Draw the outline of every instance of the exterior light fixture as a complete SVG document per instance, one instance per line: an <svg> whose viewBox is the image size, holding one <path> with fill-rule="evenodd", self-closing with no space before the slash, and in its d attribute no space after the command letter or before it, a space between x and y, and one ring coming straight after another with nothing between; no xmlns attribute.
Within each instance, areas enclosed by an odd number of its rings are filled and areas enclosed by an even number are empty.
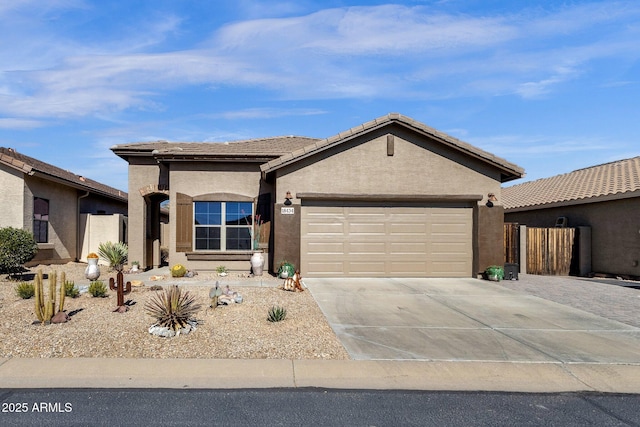
<svg viewBox="0 0 640 427"><path fill-rule="evenodd" d="M287 191L285 198L285 200L284 204L287 205L291 205L292 203L291 201L292 195L290 191Z"/></svg>
<svg viewBox="0 0 640 427"><path fill-rule="evenodd" d="M486 206L490 208L494 206L494 203L492 203L497 201L497 199L494 193L489 193L488 196L488 200L486 204Z"/></svg>

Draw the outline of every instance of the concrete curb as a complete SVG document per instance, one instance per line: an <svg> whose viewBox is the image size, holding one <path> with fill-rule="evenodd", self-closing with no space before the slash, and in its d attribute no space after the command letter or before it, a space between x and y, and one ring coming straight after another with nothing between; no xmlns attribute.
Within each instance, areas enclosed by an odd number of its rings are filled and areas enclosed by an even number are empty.
<svg viewBox="0 0 640 427"><path fill-rule="evenodd" d="M575 363L484 362L462 361L348 361L326 360L167 359L102 359L84 358L62 359L12 359L0 359L0 388L147 388L196 389L291 388L314 387L340 389L486 391L523 392L574 392L583 391L613 393L640 393L640 364L626 365Z"/></svg>

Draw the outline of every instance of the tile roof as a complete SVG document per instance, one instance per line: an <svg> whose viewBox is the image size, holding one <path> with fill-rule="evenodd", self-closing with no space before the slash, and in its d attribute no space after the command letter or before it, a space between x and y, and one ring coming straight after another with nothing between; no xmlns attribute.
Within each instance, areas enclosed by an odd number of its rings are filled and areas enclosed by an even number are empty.
<svg viewBox="0 0 640 427"><path fill-rule="evenodd" d="M229 142L176 142L160 141L144 143L137 143L116 145L110 148L117 155L126 159L128 156L145 155L151 155L167 159L184 157L189 158L217 158L221 157L242 159L247 157L268 158L274 158L313 143L318 139L298 136L280 136L276 137L254 139Z"/></svg>
<svg viewBox="0 0 640 427"><path fill-rule="evenodd" d="M158 141L115 145L110 148L118 156L128 161L128 157L151 156L168 160L175 159L210 159L245 160L251 158L262 161L261 170L267 173L286 165L339 144L351 138L393 123L398 123L424 134L442 143L490 164L502 171L502 182L520 178L524 175L524 169L501 158L450 136L410 118L397 113L391 113L325 139L320 139L297 136L285 136L220 143L186 142L178 142Z"/></svg>
<svg viewBox="0 0 640 427"><path fill-rule="evenodd" d="M502 177L502 182L520 178L524 175L524 169L506 160L439 131L409 117L396 113L386 115L352 128L337 135L321 140L317 140L312 144L286 154L261 166L262 172L269 172L308 156L339 144L351 138L368 132L374 129L386 126L392 123L398 123L424 134L442 143L493 165L503 170Z"/></svg>
<svg viewBox="0 0 640 427"><path fill-rule="evenodd" d="M92 192L97 193L125 202L127 201L128 197L127 193L85 177L79 175L17 152L10 148L0 147L0 162L8 166L27 174L33 175L35 174L42 175L46 178L60 181L70 186Z"/></svg>
<svg viewBox="0 0 640 427"><path fill-rule="evenodd" d="M632 158L594 166L551 177L507 187L502 189L502 202L506 211L527 210L550 207L562 204L576 204L631 197L640 197L640 156Z"/></svg>

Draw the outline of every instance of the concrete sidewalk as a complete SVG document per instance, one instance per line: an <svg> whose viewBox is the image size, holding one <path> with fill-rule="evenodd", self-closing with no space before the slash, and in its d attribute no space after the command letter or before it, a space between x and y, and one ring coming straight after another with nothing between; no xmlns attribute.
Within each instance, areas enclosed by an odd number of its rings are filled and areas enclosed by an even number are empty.
<svg viewBox="0 0 640 427"><path fill-rule="evenodd" d="M640 365L499 362L360 361L276 360L134 359L82 359L0 359L0 388L140 388L207 389L274 388L299 388L310 387L344 389L381 389L471 391L539 392L591 392L640 393Z"/></svg>

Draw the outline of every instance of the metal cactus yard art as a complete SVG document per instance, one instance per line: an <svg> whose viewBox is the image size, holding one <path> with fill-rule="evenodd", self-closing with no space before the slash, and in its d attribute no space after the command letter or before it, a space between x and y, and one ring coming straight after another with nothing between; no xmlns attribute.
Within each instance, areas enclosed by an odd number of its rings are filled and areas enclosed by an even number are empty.
<svg viewBox="0 0 640 427"><path fill-rule="evenodd" d="M112 278L109 279L109 288L117 292L117 308L113 311L121 313L128 311L128 307L124 301L124 295L131 293L131 282L124 283L123 274L122 272L118 272L116 277L117 281Z"/></svg>

